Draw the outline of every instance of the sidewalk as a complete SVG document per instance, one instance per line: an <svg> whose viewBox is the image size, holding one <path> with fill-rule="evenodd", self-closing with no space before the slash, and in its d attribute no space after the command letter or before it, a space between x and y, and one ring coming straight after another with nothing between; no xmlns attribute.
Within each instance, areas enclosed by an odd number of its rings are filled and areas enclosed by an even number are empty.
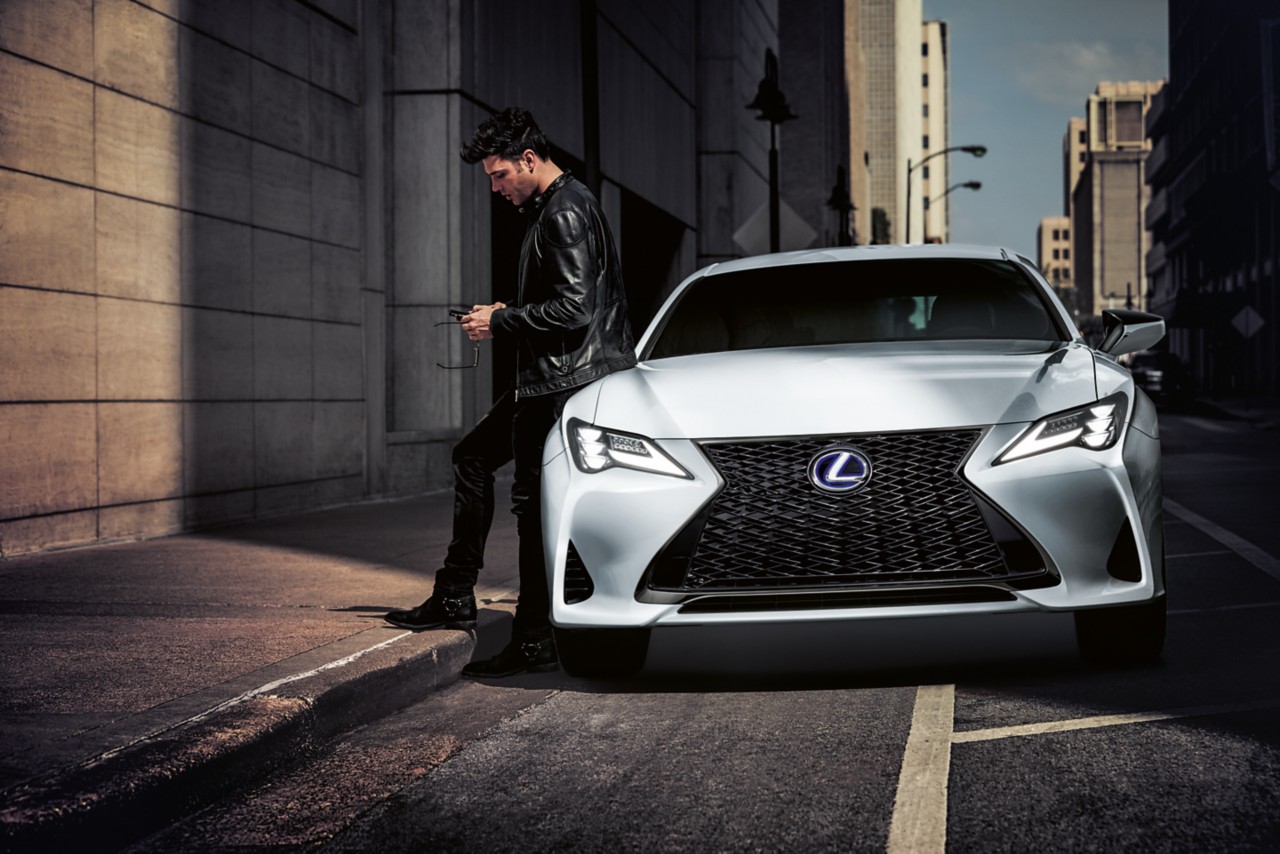
<svg viewBox="0 0 1280 854"><path fill-rule="evenodd" d="M406 632L383 623L382 613L425 600L449 539L453 493L441 492L422 498L360 505L153 540L64 551L0 560L0 849L47 849L52 844L92 840L94 849L109 848L193 808L270 767L310 742L412 703L455 678L473 653L477 636L504 642L517 589L515 520L499 506L477 595L482 607L479 631ZM509 494L509 483L498 482L499 499Z"/></svg>

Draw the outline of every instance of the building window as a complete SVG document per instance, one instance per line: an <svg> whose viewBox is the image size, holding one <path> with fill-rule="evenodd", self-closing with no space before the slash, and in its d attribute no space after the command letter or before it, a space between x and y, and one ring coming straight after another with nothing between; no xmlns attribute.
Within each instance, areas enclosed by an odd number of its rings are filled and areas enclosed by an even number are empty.
<svg viewBox="0 0 1280 854"><path fill-rule="evenodd" d="M928 150L929 148L929 136L925 134L922 138L922 145L923 149Z"/></svg>
<svg viewBox="0 0 1280 854"><path fill-rule="evenodd" d="M930 201L927 197L923 199L923 210L928 211L930 207Z"/></svg>
<svg viewBox="0 0 1280 854"><path fill-rule="evenodd" d="M1054 260L1061 260L1060 251L1059 249L1052 249L1052 256Z"/></svg>
<svg viewBox="0 0 1280 854"><path fill-rule="evenodd" d="M1062 249L1062 260L1069 260L1070 256L1069 254L1070 250L1068 249Z"/></svg>
<svg viewBox="0 0 1280 854"><path fill-rule="evenodd" d="M922 56L929 56L928 47L928 43L923 41L922 46Z"/></svg>
<svg viewBox="0 0 1280 854"><path fill-rule="evenodd" d="M927 118L929 114L929 106L927 103L922 106L922 113L923 117Z"/></svg>
<svg viewBox="0 0 1280 854"><path fill-rule="evenodd" d="M1086 162L1086 152L1082 151L1078 155L1078 161L1082 163Z"/></svg>
<svg viewBox="0 0 1280 854"><path fill-rule="evenodd" d="M929 178L929 172L930 168L927 165L922 168L922 178L926 180Z"/></svg>
<svg viewBox="0 0 1280 854"><path fill-rule="evenodd" d="M1087 143L1087 133L1084 129L1078 132L1078 140L1079 144L1084 145Z"/></svg>
<svg viewBox="0 0 1280 854"><path fill-rule="evenodd" d="M1052 229L1052 238L1055 242L1060 239L1060 229Z"/></svg>
<svg viewBox="0 0 1280 854"><path fill-rule="evenodd" d="M928 73L922 75L922 86L927 88L929 85Z"/></svg>
<svg viewBox="0 0 1280 854"><path fill-rule="evenodd" d="M1052 268L1052 275L1054 282L1060 282L1061 278L1061 270L1058 268Z"/></svg>
<svg viewBox="0 0 1280 854"><path fill-rule="evenodd" d="M1062 236L1063 241L1070 239L1069 229L1063 229Z"/></svg>

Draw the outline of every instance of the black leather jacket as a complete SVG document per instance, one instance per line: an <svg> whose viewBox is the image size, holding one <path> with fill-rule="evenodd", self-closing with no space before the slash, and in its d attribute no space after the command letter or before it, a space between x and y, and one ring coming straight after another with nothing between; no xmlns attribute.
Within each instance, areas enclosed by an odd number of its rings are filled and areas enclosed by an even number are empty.
<svg viewBox="0 0 1280 854"><path fill-rule="evenodd" d="M516 336L517 396L534 396L570 390L637 362L622 278L612 237L598 202L588 188L566 172L555 180L544 193L527 201L522 210L533 219L524 237L520 255L516 306L494 311L490 322L494 337Z"/></svg>

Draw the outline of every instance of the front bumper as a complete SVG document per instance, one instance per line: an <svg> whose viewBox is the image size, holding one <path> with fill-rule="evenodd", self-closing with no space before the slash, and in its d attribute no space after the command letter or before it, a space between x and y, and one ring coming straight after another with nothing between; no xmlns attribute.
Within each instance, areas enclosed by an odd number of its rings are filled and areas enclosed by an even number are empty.
<svg viewBox="0 0 1280 854"><path fill-rule="evenodd" d="M663 440L657 444L694 477L682 479L619 468L586 475L575 466L559 428L548 438L543 479L543 509L553 624L568 629L837 620L975 613L1072 610L1142 602L1163 594L1161 520L1159 516L1159 441L1131 428L1122 442L1104 452L1068 448L997 465L992 462L1025 429L1025 425L1000 425L983 430L961 466L961 479L976 496L996 509L1033 544L1043 564L1043 578L1031 586L1013 577L976 578L962 573L930 581L889 577L882 581L798 583L772 587L697 591L653 583L653 562L721 490L725 483L702 448L690 440ZM1118 550L1129 556L1125 567L1117 567ZM585 599L582 570L589 576Z"/></svg>

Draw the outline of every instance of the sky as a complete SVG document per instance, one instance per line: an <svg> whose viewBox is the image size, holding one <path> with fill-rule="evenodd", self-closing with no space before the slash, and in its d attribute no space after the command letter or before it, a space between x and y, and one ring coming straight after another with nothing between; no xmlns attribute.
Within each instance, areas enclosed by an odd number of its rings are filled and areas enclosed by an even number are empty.
<svg viewBox="0 0 1280 854"><path fill-rule="evenodd" d="M1003 245L1036 259L1036 230L1042 216L1063 214L1061 142L1070 117L1085 117L1085 102L1100 81L1161 80L1168 77L1167 0L923 0L924 19L949 22L951 86L951 145L982 144L989 152L981 159L957 151L950 155L951 183L975 180L983 183L979 191L959 189L950 194L952 242Z"/></svg>

